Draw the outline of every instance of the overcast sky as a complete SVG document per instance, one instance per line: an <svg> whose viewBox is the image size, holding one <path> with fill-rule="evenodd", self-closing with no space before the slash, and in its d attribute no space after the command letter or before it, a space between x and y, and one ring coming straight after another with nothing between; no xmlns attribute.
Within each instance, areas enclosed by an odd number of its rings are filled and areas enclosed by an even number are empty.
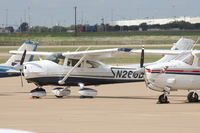
<svg viewBox="0 0 200 133"><path fill-rule="evenodd" d="M30 22L34 26L38 25L51 27L57 23L63 26L68 26L74 24L74 7L77 6L77 20L79 24L87 24L85 23L94 24L99 24L102 22L102 18L104 18L104 22L108 23L113 20L130 19L155 18L165 18L172 17L189 16L193 17L200 16L200 9L199 11L200 0L0 0L0 27L5 25L7 20L9 25L18 25L24 21Z"/></svg>

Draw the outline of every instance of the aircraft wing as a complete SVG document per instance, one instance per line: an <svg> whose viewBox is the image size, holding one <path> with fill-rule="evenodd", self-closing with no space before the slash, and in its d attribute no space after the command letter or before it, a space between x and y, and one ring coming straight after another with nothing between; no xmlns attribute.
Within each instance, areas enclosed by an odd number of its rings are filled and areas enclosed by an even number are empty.
<svg viewBox="0 0 200 133"><path fill-rule="evenodd" d="M72 58L80 58L84 56L86 56L86 58L92 58L90 59L101 58L112 57L116 55L124 53L124 51L120 51L118 48L114 48L112 49L107 49L93 50L81 51L69 52L65 52L61 54L64 56L66 56Z"/></svg>
<svg viewBox="0 0 200 133"><path fill-rule="evenodd" d="M27 50L26 55L33 55L46 56L52 55L54 52L44 52L32 51L28 51ZM12 54L17 54L21 55L25 52L23 51L18 51L12 50L8 52Z"/></svg>
<svg viewBox="0 0 200 133"><path fill-rule="evenodd" d="M144 54L149 55L177 55L183 52L189 52L192 50L165 50L151 49L144 49ZM135 54L141 54L141 48L140 50L136 49L138 50L133 49L129 51L130 53Z"/></svg>
<svg viewBox="0 0 200 133"><path fill-rule="evenodd" d="M62 54L63 56L67 56L69 58L76 58L78 59L84 56L86 57L84 58L94 59L101 58L112 57L126 52L128 51L123 51L119 49L121 48L113 48L111 49L107 49L93 50L79 51L67 52L63 52ZM28 51L27 50L26 55L33 55L44 56L48 56L53 54L56 52L42 52L32 51ZM17 51L11 50L13 51L9 51L9 53L14 54L18 54L22 55L24 51Z"/></svg>

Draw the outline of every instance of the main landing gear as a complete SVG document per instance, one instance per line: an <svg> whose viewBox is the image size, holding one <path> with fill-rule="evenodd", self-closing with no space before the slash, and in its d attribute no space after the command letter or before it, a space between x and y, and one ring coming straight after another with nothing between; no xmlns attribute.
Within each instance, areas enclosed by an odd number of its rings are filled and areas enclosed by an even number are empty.
<svg viewBox="0 0 200 133"><path fill-rule="evenodd" d="M188 102L198 102L199 101L198 98L199 97L197 93L195 92L190 92L187 97Z"/></svg>
<svg viewBox="0 0 200 133"><path fill-rule="evenodd" d="M78 91L80 95L80 98L92 98L96 96L97 94L97 90L96 90L89 88L84 88L84 86L82 85L79 91ZM66 96L70 95L71 91L69 88L69 87L62 88L60 87L56 87L58 88L54 88L52 91L54 95L58 98L64 98L62 97ZM36 99L46 96L46 90L40 87L36 87L38 88L31 90L29 94L31 95L33 99Z"/></svg>
<svg viewBox="0 0 200 133"><path fill-rule="evenodd" d="M82 88L78 91L81 96L79 97L82 98L92 98L96 96L97 94L97 90L96 90L89 88Z"/></svg>
<svg viewBox="0 0 200 133"><path fill-rule="evenodd" d="M55 95L57 98L62 98L64 96L70 95L71 91L72 90L67 89L69 88L67 87L63 88L54 88L52 91ZM46 96L46 90L40 87L36 87L38 88L31 90L29 94L31 95L33 99L38 99L42 97Z"/></svg>
<svg viewBox="0 0 200 133"><path fill-rule="evenodd" d="M68 89L68 87L63 88L57 87L59 88L54 88L52 91L55 95L57 98L62 98L64 96L70 95L71 91L71 90Z"/></svg>
<svg viewBox="0 0 200 133"><path fill-rule="evenodd" d="M85 88L83 83L79 83L78 86L79 84L80 88L78 92L81 96L79 97L82 98L92 98L96 96L97 94L97 90L96 90L89 88Z"/></svg>
<svg viewBox="0 0 200 133"><path fill-rule="evenodd" d="M192 103L197 102L199 101L199 97L197 93L195 92L190 92L187 97L188 102ZM158 99L158 103L162 104L169 103L168 99L165 93L161 95L160 95Z"/></svg>

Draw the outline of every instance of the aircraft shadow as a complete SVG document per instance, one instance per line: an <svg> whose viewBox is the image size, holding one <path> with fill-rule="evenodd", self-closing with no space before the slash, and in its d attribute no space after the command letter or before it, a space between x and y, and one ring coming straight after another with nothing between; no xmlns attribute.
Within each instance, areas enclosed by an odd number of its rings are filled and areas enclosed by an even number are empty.
<svg viewBox="0 0 200 133"><path fill-rule="evenodd" d="M102 99L100 98L105 99L138 99L149 100L153 100L157 99L157 98L145 96L97 96L94 98L97 98Z"/></svg>
<svg viewBox="0 0 200 133"><path fill-rule="evenodd" d="M69 97L64 97L60 99L137 99L142 100L140 99L145 100L157 100L157 98L145 96L96 96L93 98L82 98L79 96L67 96ZM58 99L55 97L47 97L49 98L46 97L45 99Z"/></svg>
<svg viewBox="0 0 200 133"><path fill-rule="evenodd" d="M0 96L11 96L13 95L7 94L0 94Z"/></svg>

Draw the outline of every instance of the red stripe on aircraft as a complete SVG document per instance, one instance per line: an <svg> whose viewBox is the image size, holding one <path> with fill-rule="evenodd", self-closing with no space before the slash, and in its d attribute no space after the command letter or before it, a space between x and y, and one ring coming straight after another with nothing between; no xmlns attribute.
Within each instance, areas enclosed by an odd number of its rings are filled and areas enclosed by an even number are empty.
<svg viewBox="0 0 200 133"><path fill-rule="evenodd" d="M196 70L165 70L165 72L181 72L194 73L200 73L200 71ZM151 70L151 72L161 72L163 70Z"/></svg>

